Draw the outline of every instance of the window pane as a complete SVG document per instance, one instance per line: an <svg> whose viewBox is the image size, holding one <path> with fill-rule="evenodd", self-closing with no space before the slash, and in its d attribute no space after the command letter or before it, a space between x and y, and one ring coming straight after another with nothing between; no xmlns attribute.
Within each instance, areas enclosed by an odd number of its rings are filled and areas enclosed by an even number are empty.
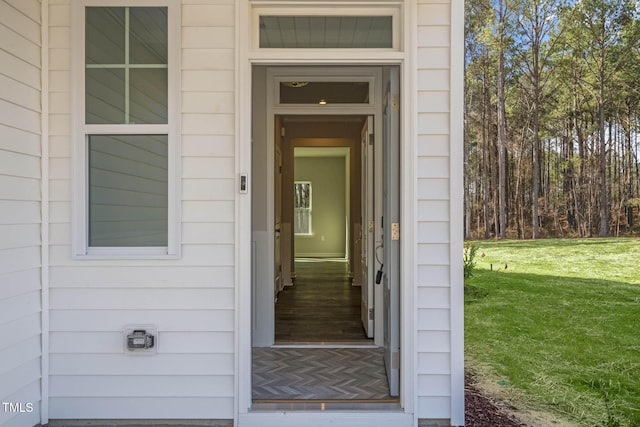
<svg viewBox="0 0 640 427"><path fill-rule="evenodd" d="M322 100L328 104L369 104L369 82L297 82L280 82L280 104L318 104Z"/></svg>
<svg viewBox="0 0 640 427"><path fill-rule="evenodd" d="M103 69L99 68L95 69L86 69L85 80L85 93L86 91L85 106L86 115L85 119L87 124L121 124L125 123L125 69Z"/></svg>
<svg viewBox="0 0 640 427"><path fill-rule="evenodd" d="M167 7L86 8L87 23L86 28L85 123L90 124L168 124L168 35ZM129 58L125 57L125 52L129 53Z"/></svg>
<svg viewBox="0 0 640 427"><path fill-rule="evenodd" d="M260 48L393 48L392 22L392 16L260 16Z"/></svg>
<svg viewBox="0 0 640 427"><path fill-rule="evenodd" d="M167 124L168 116L167 69L130 69L130 118L129 123L144 124Z"/></svg>
<svg viewBox="0 0 640 427"><path fill-rule="evenodd" d="M294 208L311 208L311 182L295 182L294 185Z"/></svg>
<svg viewBox="0 0 640 427"><path fill-rule="evenodd" d="M301 181L299 182L294 182L294 234L312 234L311 223L312 193L312 183L308 181Z"/></svg>
<svg viewBox="0 0 640 427"><path fill-rule="evenodd" d="M168 59L167 40L167 7L133 7L129 9L130 11L130 63L135 64L166 64Z"/></svg>
<svg viewBox="0 0 640 427"><path fill-rule="evenodd" d="M91 135L89 139L89 187L88 191L89 205L89 246L104 247L167 246L168 237L168 139L166 135Z"/></svg>
<svg viewBox="0 0 640 427"><path fill-rule="evenodd" d="M304 209L301 210L297 208L294 212L295 215L294 220L294 234L311 234L311 211Z"/></svg>
<svg viewBox="0 0 640 427"><path fill-rule="evenodd" d="M86 7L86 38L85 42L86 64L123 64L125 61L125 9L112 7Z"/></svg>

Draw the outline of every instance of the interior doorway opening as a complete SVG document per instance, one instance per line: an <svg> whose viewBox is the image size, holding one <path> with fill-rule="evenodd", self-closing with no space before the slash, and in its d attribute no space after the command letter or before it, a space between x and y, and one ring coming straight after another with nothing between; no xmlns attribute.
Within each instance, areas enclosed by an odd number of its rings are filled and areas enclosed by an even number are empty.
<svg viewBox="0 0 640 427"><path fill-rule="evenodd" d="M283 211L289 210L292 214L293 232L292 245L291 286L285 286L278 295L275 305L275 343L279 345L310 343L368 344L372 342L367 336L361 323L360 306L362 280L354 280L354 257L358 256L351 240L359 238L353 234L353 224L359 220L352 210L358 203L360 195L354 193L353 198L357 200L352 203L352 192L360 186L359 171L354 169L358 162L352 150L357 144L348 136L355 137L364 119L358 116L341 119L339 123L334 122L335 118L306 117L283 117L282 122L286 129L284 143L293 146L293 173L287 171L288 165L283 165L284 175L293 177L293 182L283 182L283 191L293 190L292 204L283 206ZM341 138L318 138L316 132L321 122L325 129L325 136L334 133Z"/></svg>
<svg viewBox="0 0 640 427"><path fill-rule="evenodd" d="M277 163L275 173L283 175L274 180L282 186L275 189L276 197L283 204L276 217L281 217L281 232L277 247L281 255L276 258L276 270L282 270L283 284L275 298L275 344L327 343L332 344L354 344L371 343L361 322L361 293L362 283L360 241L360 217L361 205L360 138L362 126L367 122L367 116L356 115L350 116L284 115L275 117L275 122L280 125L280 136L276 142L276 150L283 152L281 164Z"/></svg>
<svg viewBox="0 0 640 427"><path fill-rule="evenodd" d="M399 245L391 230L397 228L399 213L398 185L399 163L399 80L397 67L326 67L321 70L255 66L254 71L253 99L253 264L253 402L264 399L260 391L266 380L271 390L282 380L292 387L284 372L295 368L297 357L302 357L304 364L319 358L330 365L329 349L342 365L329 368L331 377L349 365L349 352L357 365L370 375L374 370L364 362L371 355L384 378L385 392L372 398L355 375L348 380L358 383L359 392L343 395L347 399L396 399L399 394ZM349 103L331 104L331 96L322 97L318 104L291 104L284 97L293 89L308 86L304 80L324 82L314 88L330 88L332 82L352 81L358 92ZM281 370L278 378L267 378L272 367L264 366L274 353ZM289 296L302 295L305 286L315 292L289 302L283 312L278 312ZM269 396L273 399L305 399L280 392ZM336 315L341 311L351 311L349 326ZM312 393L310 399L332 399L331 395ZM329 302L324 312L320 312L321 300L326 297ZM322 201L324 185L328 187L330 199ZM351 295L340 303L335 296L346 293ZM295 354L279 354L290 348ZM322 384L315 384L314 390L322 390Z"/></svg>

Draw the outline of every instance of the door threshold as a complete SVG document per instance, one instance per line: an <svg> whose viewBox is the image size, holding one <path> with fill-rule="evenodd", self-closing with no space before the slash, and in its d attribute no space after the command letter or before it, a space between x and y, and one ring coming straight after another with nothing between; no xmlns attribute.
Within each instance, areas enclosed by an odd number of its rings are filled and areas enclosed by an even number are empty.
<svg viewBox="0 0 640 427"><path fill-rule="evenodd" d="M341 342L277 342L269 347L272 348L347 348L370 349L376 349L381 347L372 342L374 341L352 342Z"/></svg>
<svg viewBox="0 0 640 427"><path fill-rule="evenodd" d="M388 398L386 399L315 399L307 400L285 399L281 400L275 399L258 399L254 400L251 408L251 412L260 411L320 411L324 412L329 411L367 411L371 410L380 411L402 411L399 398Z"/></svg>

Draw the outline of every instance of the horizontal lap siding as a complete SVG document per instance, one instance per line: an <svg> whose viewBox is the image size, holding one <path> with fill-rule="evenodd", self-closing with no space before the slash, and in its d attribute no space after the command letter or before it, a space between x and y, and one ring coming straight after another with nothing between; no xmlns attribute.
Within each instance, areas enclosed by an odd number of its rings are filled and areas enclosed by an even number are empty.
<svg viewBox="0 0 640 427"><path fill-rule="evenodd" d="M57 0L50 8L51 163L51 257L50 418L174 418L233 418L234 368L235 171L234 122L234 2L229 0L182 1L181 92L181 167L182 257L176 260L75 260L71 258L71 114L70 51L71 23L69 1ZM157 355L138 357L123 355L123 327L132 324L152 324L158 326Z"/></svg>
<svg viewBox="0 0 640 427"><path fill-rule="evenodd" d="M418 214L417 234L418 252L418 284L417 303L418 355L417 376L419 418L451 418L451 364L450 349L451 345L450 256L450 158L450 36L451 6L449 0L420 0L418 4L418 149L417 172Z"/></svg>
<svg viewBox="0 0 640 427"><path fill-rule="evenodd" d="M19 413L0 410L0 426L28 426L38 424L40 416L41 338L41 189L41 61L40 2L36 0L0 0L0 103L0 402L33 404L33 412Z"/></svg>

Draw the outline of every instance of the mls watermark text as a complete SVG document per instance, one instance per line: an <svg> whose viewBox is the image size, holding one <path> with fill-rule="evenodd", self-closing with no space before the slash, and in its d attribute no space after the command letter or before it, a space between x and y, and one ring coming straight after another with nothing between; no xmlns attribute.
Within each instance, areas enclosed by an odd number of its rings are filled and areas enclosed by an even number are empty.
<svg viewBox="0 0 640 427"><path fill-rule="evenodd" d="M29 402L25 403L21 402L1 402L3 413L30 413L34 411L34 407L33 403Z"/></svg>

